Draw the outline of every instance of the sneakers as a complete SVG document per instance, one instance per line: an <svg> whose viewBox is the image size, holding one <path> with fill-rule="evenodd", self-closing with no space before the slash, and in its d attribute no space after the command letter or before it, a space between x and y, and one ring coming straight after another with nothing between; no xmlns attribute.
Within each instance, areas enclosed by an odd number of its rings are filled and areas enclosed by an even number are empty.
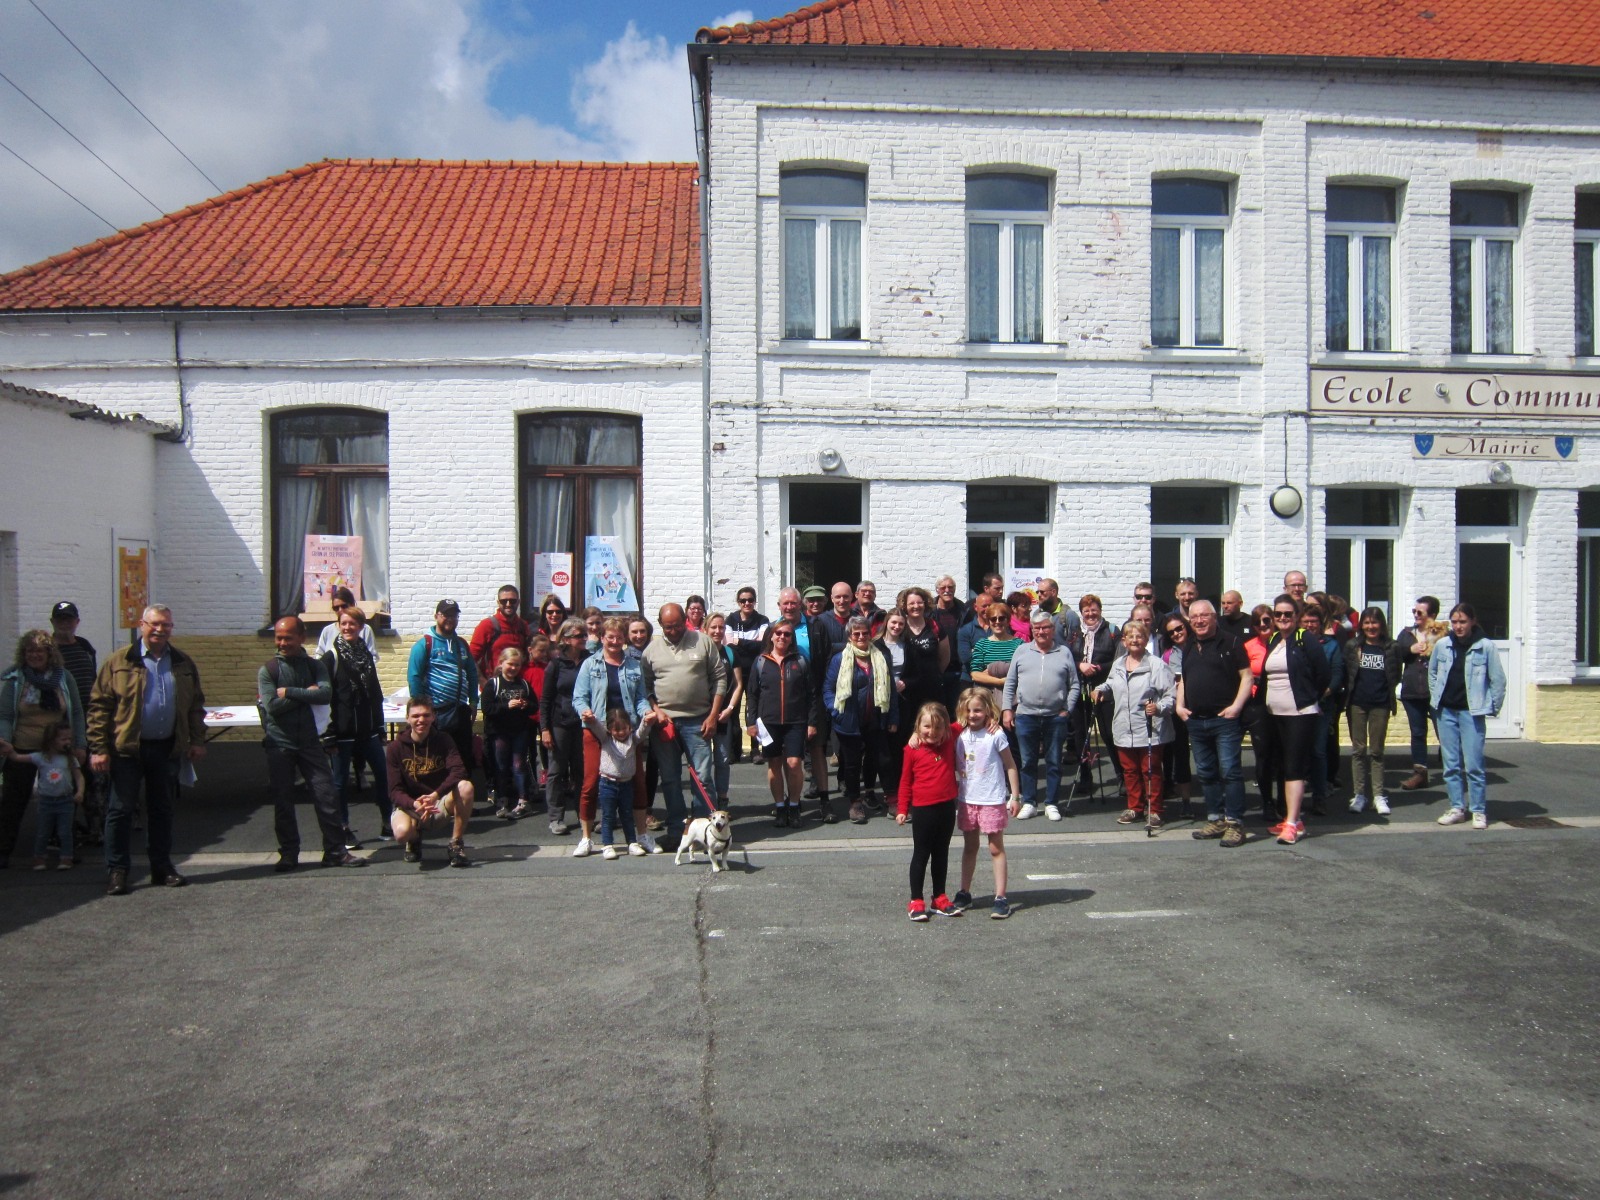
<svg viewBox="0 0 1600 1200"><path fill-rule="evenodd" d="M658 854L662 853L662 849L650 834L646 833L641 835L637 844L646 854ZM632 847L630 847L630 854L632 851Z"/></svg>
<svg viewBox="0 0 1600 1200"><path fill-rule="evenodd" d="M1056 805L1046 805L1044 811L1048 820L1054 822L1059 821L1063 819L1063 814L1060 808Z"/></svg>
<svg viewBox="0 0 1600 1200"><path fill-rule="evenodd" d="M1364 811L1368 803L1368 797L1362 794L1357 793L1351 799L1348 806L1350 812L1355 813L1360 813Z"/></svg>
<svg viewBox="0 0 1600 1200"><path fill-rule="evenodd" d="M960 917L964 910L955 906L944 893L942 893L934 897L932 904L932 910L939 915L947 917Z"/></svg>
<svg viewBox="0 0 1600 1200"><path fill-rule="evenodd" d="M463 844L459 841L452 840L447 846L448 865L453 868L465 868L471 865L470 859L465 855Z"/></svg>
<svg viewBox="0 0 1600 1200"><path fill-rule="evenodd" d="M1373 799L1373 807L1376 814L1385 816L1390 815L1392 810L1389 797L1380 791Z"/></svg>
<svg viewBox="0 0 1600 1200"><path fill-rule="evenodd" d="M626 849L629 856L640 857L647 856L648 852L639 842L631 842Z"/></svg>
<svg viewBox="0 0 1600 1200"><path fill-rule="evenodd" d="M1127 809L1118 816L1117 823L1125 825L1130 825L1144 821L1144 814L1139 811L1131 809Z"/></svg>
<svg viewBox="0 0 1600 1200"><path fill-rule="evenodd" d="M1152 813L1148 816L1147 823L1147 827L1151 829L1159 829L1165 824L1160 814Z"/></svg>
<svg viewBox="0 0 1600 1200"><path fill-rule="evenodd" d="M404 862L412 864L420 864L422 860L421 845L420 840L412 840L404 843Z"/></svg>
<svg viewBox="0 0 1600 1200"><path fill-rule="evenodd" d="M1016 815L1016 820L1024 820L1033 818L1037 813L1038 809L1033 803L1029 802L1021 805Z"/></svg>
<svg viewBox="0 0 1600 1200"><path fill-rule="evenodd" d="M970 893L966 891L958 891L955 896L952 903L952 908L959 912L963 912L971 907L973 899Z"/></svg>
<svg viewBox="0 0 1600 1200"><path fill-rule="evenodd" d="M1295 845L1301 835L1297 825L1286 822L1280 828L1276 839L1279 844L1290 845Z"/></svg>
<svg viewBox="0 0 1600 1200"><path fill-rule="evenodd" d="M611 844L606 844L601 851L601 856L604 861L615 861L618 857L618 852L615 846Z"/></svg>
<svg viewBox="0 0 1600 1200"><path fill-rule="evenodd" d="M1488 827L1487 813L1479 812L1472 813L1472 828L1481 830Z"/></svg>
<svg viewBox="0 0 1600 1200"><path fill-rule="evenodd" d="M1197 840L1219 839L1227 832L1227 824L1224 819L1209 819L1200 829L1192 831L1192 837Z"/></svg>
<svg viewBox="0 0 1600 1200"><path fill-rule="evenodd" d="M1437 824L1445 826L1468 822L1469 818L1467 810L1463 808L1452 808L1437 819Z"/></svg>
<svg viewBox="0 0 1600 1200"><path fill-rule="evenodd" d="M350 851L362 849L362 844L351 828L347 826L342 829L342 843L345 850Z"/></svg>
<svg viewBox="0 0 1600 1200"><path fill-rule="evenodd" d="M572 856L579 858L588 856L592 853L593 845L591 839L587 837L582 837L573 849Z"/></svg>
<svg viewBox="0 0 1600 1200"><path fill-rule="evenodd" d="M559 836L564 836L570 832L570 827L560 820L550 821L549 830L552 835Z"/></svg>
<svg viewBox="0 0 1600 1200"><path fill-rule="evenodd" d="M494 817L504 820L514 820L513 809L503 803L494 810Z"/></svg>
<svg viewBox="0 0 1600 1200"><path fill-rule="evenodd" d="M1221 838L1221 846L1229 848L1237 847L1246 843L1248 837L1242 823L1235 821L1226 823L1226 828Z"/></svg>
<svg viewBox="0 0 1600 1200"><path fill-rule="evenodd" d="M926 904L922 899L918 898L908 902L907 910L910 921L922 923L929 921L929 915Z"/></svg>
<svg viewBox="0 0 1600 1200"><path fill-rule="evenodd" d="M48 865L47 860L43 857L34 857L32 865L33 871L44 871L48 869Z"/></svg>
<svg viewBox="0 0 1600 1200"><path fill-rule="evenodd" d="M790 823L789 808L787 805L775 805L772 811L774 826L777 828L789 827Z"/></svg>
<svg viewBox="0 0 1600 1200"><path fill-rule="evenodd" d="M832 808L831 804L824 800L818 814L820 820L826 824L832 824L837 822L837 817Z"/></svg>
<svg viewBox="0 0 1600 1200"><path fill-rule="evenodd" d="M991 919L1000 920L1008 918L1014 910L1007 898L1002 896L997 896L994 900L990 915Z"/></svg>
<svg viewBox="0 0 1600 1200"><path fill-rule="evenodd" d="M346 850L336 852L325 852L322 857L322 865L330 867L343 868L361 868L367 865L366 860L357 857Z"/></svg>
<svg viewBox="0 0 1600 1200"><path fill-rule="evenodd" d="M849 810L849 818L852 823L859 824L865 824L868 820L868 815L865 806L860 800L851 803Z"/></svg>

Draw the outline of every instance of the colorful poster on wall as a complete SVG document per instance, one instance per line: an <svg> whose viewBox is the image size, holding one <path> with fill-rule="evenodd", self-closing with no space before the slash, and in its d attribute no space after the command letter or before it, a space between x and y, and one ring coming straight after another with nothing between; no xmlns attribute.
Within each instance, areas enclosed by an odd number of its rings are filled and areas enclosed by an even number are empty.
<svg viewBox="0 0 1600 1200"><path fill-rule="evenodd" d="M333 589L340 586L349 588L357 598L361 598L361 568L363 552L363 537L309 534L305 536L303 600L305 609L319 609L328 607Z"/></svg>
<svg viewBox="0 0 1600 1200"><path fill-rule="evenodd" d="M541 552L534 555L532 578L535 602L541 602L546 595L555 595L568 610L572 608L572 554L568 552Z"/></svg>
<svg viewBox="0 0 1600 1200"><path fill-rule="evenodd" d="M1038 602L1040 584L1046 577L1036 568L1026 568L1024 569L1014 569L1006 573L1005 594L1008 596L1019 591L1026 593L1033 604Z"/></svg>
<svg viewBox="0 0 1600 1200"><path fill-rule="evenodd" d="M143 612L150 602L149 547L144 544L119 542L117 549L118 589L118 628L133 629L139 626Z"/></svg>
<svg viewBox="0 0 1600 1200"><path fill-rule="evenodd" d="M607 612L631 612L639 610L639 603L632 579L618 537L603 535L588 535L585 545L585 593L582 603Z"/></svg>

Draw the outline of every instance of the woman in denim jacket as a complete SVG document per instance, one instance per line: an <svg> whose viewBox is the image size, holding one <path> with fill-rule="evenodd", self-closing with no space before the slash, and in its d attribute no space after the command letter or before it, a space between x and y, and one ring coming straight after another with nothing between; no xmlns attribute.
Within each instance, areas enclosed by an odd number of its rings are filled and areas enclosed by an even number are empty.
<svg viewBox="0 0 1600 1200"><path fill-rule="evenodd" d="M1451 807L1437 822L1443 825L1463 823L1470 819L1475 829L1487 827L1485 755L1485 719L1497 715L1505 700L1506 678L1494 645L1477 625L1474 608L1462 602L1450 611L1450 635L1436 644L1428 660L1429 695L1442 755L1446 788Z"/></svg>
<svg viewBox="0 0 1600 1200"><path fill-rule="evenodd" d="M643 685L641 659L627 653L627 619L614 616L603 621L600 650L579 663L573 690L572 708L581 720L597 719L603 722L610 707L620 707L627 712L631 724L637 728L650 709ZM592 832L598 810L600 743L590 728L584 728L582 736L583 775L579 799L578 812L582 835L575 852L592 847ZM639 841L648 852L652 849L653 840L644 834ZM637 813L636 829L644 831L644 813ZM613 672L616 679L616 693L611 692Z"/></svg>

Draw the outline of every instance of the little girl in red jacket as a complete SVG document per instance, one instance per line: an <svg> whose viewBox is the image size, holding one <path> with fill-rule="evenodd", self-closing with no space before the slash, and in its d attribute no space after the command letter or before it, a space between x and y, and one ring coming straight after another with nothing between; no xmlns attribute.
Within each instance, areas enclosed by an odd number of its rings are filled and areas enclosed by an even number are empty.
<svg viewBox="0 0 1600 1200"><path fill-rule="evenodd" d="M956 780L955 741L962 727L952 725L943 705L929 701L917 712L911 742L905 747L898 797L897 823L912 825L913 853L909 875L911 895L907 912L913 922L927 922L930 912L923 899L925 877L931 860L934 895L931 911L953 918L962 915L945 894L949 847L955 827L958 789Z"/></svg>

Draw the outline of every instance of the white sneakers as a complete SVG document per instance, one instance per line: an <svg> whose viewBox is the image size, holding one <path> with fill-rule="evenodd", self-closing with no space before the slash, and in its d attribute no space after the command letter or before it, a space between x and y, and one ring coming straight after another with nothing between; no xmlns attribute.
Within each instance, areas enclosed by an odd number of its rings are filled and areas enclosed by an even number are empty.
<svg viewBox="0 0 1600 1200"><path fill-rule="evenodd" d="M1029 819L1035 816L1038 810L1035 805L1030 802L1022 804L1016 815L1016 819L1021 820Z"/></svg>
<svg viewBox="0 0 1600 1200"><path fill-rule="evenodd" d="M650 834L644 833L640 837L636 845L640 846L645 853L650 854L661 854L662 850ZM632 853L632 847L630 847L630 853Z"/></svg>
<svg viewBox="0 0 1600 1200"><path fill-rule="evenodd" d="M1472 815L1472 827L1475 829L1486 829L1488 825L1487 813L1475 812Z"/></svg>
<svg viewBox="0 0 1600 1200"><path fill-rule="evenodd" d="M593 849L591 838L584 837L576 844L572 853L573 857L581 858L590 855Z"/></svg>
<svg viewBox="0 0 1600 1200"><path fill-rule="evenodd" d="M1060 808L1056 805L1046 805L1045 812L1047 819L1052 822L1061 820L1063 815Z"/></svg>
<svg viewBox="0 0 1600 1200"><path fill-rule="evenodd" d="M1390 815L1392 811L1389 798L1386 794L1380 792L1373 799L1373 803L1374 811L1379 815Z"/></svg>
<svg viewBox="0 0 1600 1200"><path fill-rule="evenodd" d="M629 844L627 852L631 856L639 857L646 856L648 852L645 849L639 842L634 842Z"/></svg>
<svg viewBox="0 0 1600 1200"><path fill-rule="evenodd" d="M601 857L607 861L615 861L618 857L618 853L616 847L611 844L607 844L602 848Z"/></svg>
<svg viewBox="0 0 1600 1200"><path fill-rule="evenodd" d="M1437 819L1437 824L1446 826L1464 823L1470 818L1466 809L1453 807Z"/></svg>
<svg viewBox="0 0 1600 1200"><path fill-rule="evenodd" d="M1364 811L1368 803L1368 797L1362 794L1357 793L1350 799L1348 807L1350 812L1355 813L1360 813Z"/></svg>

